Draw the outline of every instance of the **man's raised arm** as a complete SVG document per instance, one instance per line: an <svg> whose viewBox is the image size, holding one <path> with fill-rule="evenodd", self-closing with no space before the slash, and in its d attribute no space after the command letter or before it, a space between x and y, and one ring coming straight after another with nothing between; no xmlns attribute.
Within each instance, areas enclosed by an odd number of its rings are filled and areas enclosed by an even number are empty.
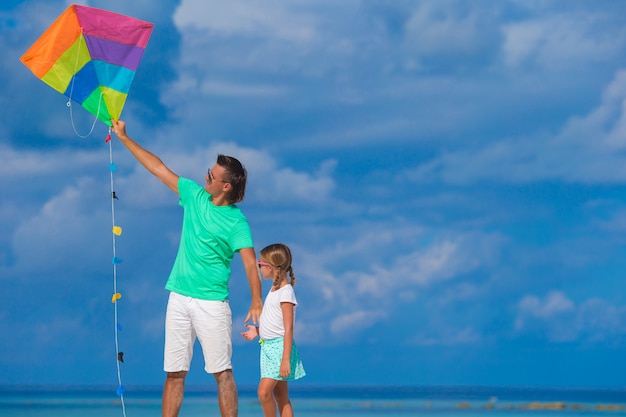
<svg viewBox="0 0 626 417"><path fill-rule="evenodd" d="M178 194L178 182L179 176L172 171L164 164L160 158L142 147L127 135L125 122L118 120L112 120L112 129L120 141L148 171L154 175L168 187L173 191Z"/></svg>

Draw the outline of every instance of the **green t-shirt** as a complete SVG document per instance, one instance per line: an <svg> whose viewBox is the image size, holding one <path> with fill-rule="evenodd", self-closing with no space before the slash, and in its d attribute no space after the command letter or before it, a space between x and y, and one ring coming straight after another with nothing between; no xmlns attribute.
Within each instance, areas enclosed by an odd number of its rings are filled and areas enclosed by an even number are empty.
<svg viewBox="0 0 626 417"><path fill-rule="evenodd" d="M211 202L211 195L202 187L193 181L180 176L178 183L179 203L184 209L182 230L178 252L165 289L198 299L222 301L228 299L229 289L230 267L234 254L243 248L253 247L250 229L247 219L236 205L216 206Z"/></svg>

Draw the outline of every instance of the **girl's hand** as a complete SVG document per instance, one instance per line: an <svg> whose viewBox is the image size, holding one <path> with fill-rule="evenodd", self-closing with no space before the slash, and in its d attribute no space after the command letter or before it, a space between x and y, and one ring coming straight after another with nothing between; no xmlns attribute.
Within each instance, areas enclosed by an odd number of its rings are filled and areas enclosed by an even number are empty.
<svg viewBox="0 0 626 417"><path fill-rule="evenodd" d="M256 326L252 325L247 325L246 323L245 327L249 328L246 332L242 332L241 334L246 340L251 341L255 339L255 338L259 336L258 328Z"/></svg>
<svg viewBox="0 0 626 417"><path fill-rule="evenodd" d="M287 378L290 374L290 361L288 360L284 360L281 362L280 371L280 377L283 378Z"/></svg>

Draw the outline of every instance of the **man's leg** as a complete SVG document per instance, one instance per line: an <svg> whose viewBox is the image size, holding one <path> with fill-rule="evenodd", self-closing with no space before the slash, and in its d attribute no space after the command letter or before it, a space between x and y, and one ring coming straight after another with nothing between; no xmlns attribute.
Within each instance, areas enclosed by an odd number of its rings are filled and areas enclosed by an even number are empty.
<svg viewBox="0 0 626 417"><path fill-rule="evenodd" d="M191 298L172 292L171 291L168 301L165 324L164 369L167 374L162 395L162 417L177 417L183 401L185 380L193 354L193 347L196 336L188 312L188 308Z"/></svg>
<svg viewBox="0 0 626 417"><path fill-rule="evenodd" d="M238 394L236 385L231 368L227 370L213 374L217 384L218 396L218 401L222 417L237 417L238 413Z"/></svg>
<svg viewBox="0 0 626 417"><path fill-rule="evenodd" d="M167 375L163 391L162 402L162 417L177 417L183 401L184 393L184 384L187 371L182 371L178 372L168 372Z"/></svg>

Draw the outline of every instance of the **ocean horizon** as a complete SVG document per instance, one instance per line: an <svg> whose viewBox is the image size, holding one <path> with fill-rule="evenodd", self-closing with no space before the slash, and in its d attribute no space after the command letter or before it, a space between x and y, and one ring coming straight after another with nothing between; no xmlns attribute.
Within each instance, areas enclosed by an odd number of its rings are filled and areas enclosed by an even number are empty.
<svg viewBox="0 0 626 417"><path fill-rule="evenodd" d="M310 416L323 417L351 415L363 417L384 415L388 417L405 416L474 417L521 417L612 416L619 417L626 416L626 388L568 388L467 386L430 386L316 385L294 384L289 388L295 414L306 417ZM126 386L123 398L116 394L117 387L98 385L42 385L38 386L18 385L0 385L0 416L25 417L89 416L94 417L119 415L141 417L160 415L161 386ZM181 416L219 415L215 386L187 386ZM261 416L261 409L256 399L256 386L239 386L239 413L240 417Z"/></svg>

